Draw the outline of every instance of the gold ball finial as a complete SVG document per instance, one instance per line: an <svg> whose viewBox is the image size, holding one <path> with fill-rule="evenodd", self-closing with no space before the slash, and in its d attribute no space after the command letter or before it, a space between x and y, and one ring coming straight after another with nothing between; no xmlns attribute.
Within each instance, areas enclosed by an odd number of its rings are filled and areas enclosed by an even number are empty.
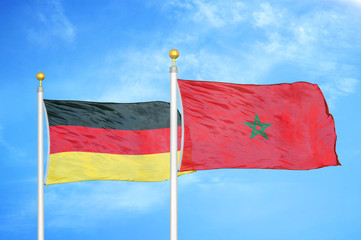
<svg viewBox="0 0 361 240"><path fill-rule="evenodd" d="M40 87L42 82L45 78L45 74L41 72L39 72L36 76L36 77L40 82Z"/></svg>
<svg viewBox="0 0 361 240"><path fill-rule="evenodd" d="M175 64L175 59L178 58L179 54L178 50L174 49L172 49L171 51L170 49L169 55L173 60L173 67Z"/></svg>
<svg viewBox="0 0 361 240"><path fill-rule="evenodd" d="M174 59L178 58L179 54L178 50L174 49L172 49L171 51L170 49L169 56L173 59Z"/></svg>
<svg viewBox="0 0 361 240"><path fill-rule="evenodd" d="M44 80L45 78L45 74L41 72L39 72L36 76L36 78L40 81Z"/></svg>

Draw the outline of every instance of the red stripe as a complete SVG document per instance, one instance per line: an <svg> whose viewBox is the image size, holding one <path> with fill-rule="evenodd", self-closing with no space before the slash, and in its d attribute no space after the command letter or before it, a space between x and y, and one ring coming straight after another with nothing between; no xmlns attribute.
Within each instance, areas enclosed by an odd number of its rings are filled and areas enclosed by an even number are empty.
<svg viewBox="0 0 361 240"><path fill-rule="evenodd" d="M147 130L118 130L94 128L75 126L50 126L50 154L62 152L89 152L114 154L135 155L152 154L170 152L170 129L168 128ZM178 150L180 150L181 138L181 126L178 126Z"/></svg>

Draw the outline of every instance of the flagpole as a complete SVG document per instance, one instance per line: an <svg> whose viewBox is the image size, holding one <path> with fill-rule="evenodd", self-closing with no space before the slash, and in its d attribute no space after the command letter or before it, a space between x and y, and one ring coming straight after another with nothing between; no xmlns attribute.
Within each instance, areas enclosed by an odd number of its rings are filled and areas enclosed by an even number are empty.
<svg viewBox="0 0 361 240"><path fill-rule="evenodd" d="M44 81L45 75L41 72L39 72L36 77L40 81L40 85L37 89L38 101L38 240L44 240L44 156L43 145L44 141L43 136L43 94L44 90L41 84L43 79Z"/></svg>
<svg viewBox="0 0 361 240"><path fill-rule="evenodd" d="M175 49L173 49L169 52L169 56L173 59L173 66L170 67L171 94L170 111L170 240L178 240L178 224L177 191L177 178L178 174L177 153L177 76L178 70L175 64L175 59L179 56L179 52Z"/></svg>

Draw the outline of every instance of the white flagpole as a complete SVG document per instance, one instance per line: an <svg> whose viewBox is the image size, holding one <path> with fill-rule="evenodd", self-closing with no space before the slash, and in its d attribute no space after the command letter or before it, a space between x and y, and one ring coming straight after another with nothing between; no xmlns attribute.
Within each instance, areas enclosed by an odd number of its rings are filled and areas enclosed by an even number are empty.
<svg viewBox="0 0 361 240"><path fill-rule="evenodd" d="M173 66L170 67L171 94L170 111L170 240L178 240L178 226L177 190L177 178L178 174L177 153L177 76L178 70L175 64L175 59L179 56L179 52L175 49L173 49L169 52L169 56L173 59Z"/></svg>
<svg viewBox="0 0 361 240"><path fill-rule="evenodd" d="M40 85L37 89L38 101L38 240L44 240L44 164L44 153L43 146L44 142L43 135L43 94L44 90L41 84L45 77L44 73L39 72L36 77L40 81Z"/></svg>

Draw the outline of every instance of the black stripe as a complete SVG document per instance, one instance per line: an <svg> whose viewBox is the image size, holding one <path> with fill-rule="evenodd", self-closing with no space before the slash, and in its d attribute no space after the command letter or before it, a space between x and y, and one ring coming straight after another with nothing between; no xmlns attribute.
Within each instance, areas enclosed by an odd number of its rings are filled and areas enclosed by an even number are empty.
<svg viewBox="0 0 361 240"><path fill-rule="evenodd" d="M81 101L59 100L44 100L48 116L49 126L65 125L90 127L97 128L123 130L144 130L164 128L170 128L170 103L158 101L153 102L131 103L113 103L93 102ZM180 126L181 120L180 114L178 111L178 126Z"/></svg>

